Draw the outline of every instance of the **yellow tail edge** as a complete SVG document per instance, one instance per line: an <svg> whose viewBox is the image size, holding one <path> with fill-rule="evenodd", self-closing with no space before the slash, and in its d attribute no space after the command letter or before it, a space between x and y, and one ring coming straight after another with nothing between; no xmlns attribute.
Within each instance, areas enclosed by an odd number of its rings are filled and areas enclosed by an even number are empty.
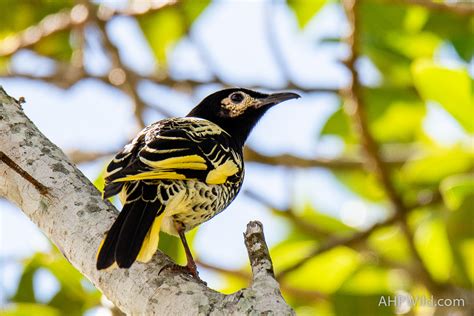
<svg viewBox="0 0 474 316"><path fill-rule="evenodd" d="M163 214L157 217L156 217L150 229L146 235L139 253L136 260L140 262L146 262L150 261L153 256L158 248L159 240L159 236L161 225L164 216Z"/></svg>

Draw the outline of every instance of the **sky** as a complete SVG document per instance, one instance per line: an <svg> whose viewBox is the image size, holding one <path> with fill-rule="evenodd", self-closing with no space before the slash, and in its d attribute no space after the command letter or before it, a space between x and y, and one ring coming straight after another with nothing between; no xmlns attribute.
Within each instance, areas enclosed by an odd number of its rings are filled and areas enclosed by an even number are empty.
<svg viewBox="0 0 474 316"><path fill-rule="evenodd" d="M294 15L283 5L268 6L268 2L218 1L209 6L194 24L189 38L182 39L169 55L169 69L176 78L206 79L211 75L206 62L211 59L212 67L223 80L236 83L277 87L284 85L284 78L272 53L266 31L271 27L278 46L282 49L292 79L302 86L341 87L348 84L349 77L344 67L337 62L349 53L343 45L318 46L318 40L325 37L337 37L347 33L347 25L343 13L336 5L328 5L311 21L304 31L299 30ZM24 96L27 102L23 107L26 113L46 136L65 151L73 149L114 151L124 145L137 131L129 98L121 92L102 83L92 80L82 81L66 91L43 83L18 79L0 79L0 83L11 96ZM318 168L292 171L289 178L287 168L267 167L249 163L246 167L246 177L243 190L250 190L267 197L273 205L284 208L295 201L311 202L319 211L340 217L348 224L362 228L384 217L383 206L364 201L340 185L329 171ZM336 157L344 149L337 139L318 135L325 121L338 107L338 99L330 94L303 94L301 99L285 103L271 110L256 127L247 143L267 154L291 153L307 157ZM256 219L264 223L266 238L271 247L284 237L286 230L283 222L273 217L265 207L240 194L234 203L218 216L201 226L195 241L196 253L205 261L227 268L239 268L248 263L242 236L247 223ZM5 295L14 292L21 270L15 259L27 257L36 251L48 250L49 245L42 233L15 207L6 201L0 199L0 276L3 281L0 290L0 302L5 302ZM107 29L113 41L120 46L123 59L127 65L144 74L150 73L155 67L152 55L136 23L131 18L121 17L114 20ZM213 85L201 87L192 95L176 92L149 82L140 84L139 92L149 104L164 107L177 116L182 116L204 97L220 87ZM424 127L427 132L441 143L449 144L463 137L462 131L439 106L431 103ZM85 53L85 69L97 75L106 73L110 64L99 48L98 36L92 30L88 30L89 46ZM13 64L16 70L44 75L53 69L47 60L23 51L16 56ZM380 76L367 59L359 64L363 83L376 84ZM108 160L109 158L78 166L89 179L95 179ZM36 282L46 297L55 291L54 279L44 273ZM221 282L213 273L202 269L201 275L211 287L218 288ZM163 118L153 111L149 111L146 120L147 124ZM440 51L439 59L452 59L452 52L447 49ZM204 61L202 51L207 56ZM440 124L444 127L440 133Z"/></svg>

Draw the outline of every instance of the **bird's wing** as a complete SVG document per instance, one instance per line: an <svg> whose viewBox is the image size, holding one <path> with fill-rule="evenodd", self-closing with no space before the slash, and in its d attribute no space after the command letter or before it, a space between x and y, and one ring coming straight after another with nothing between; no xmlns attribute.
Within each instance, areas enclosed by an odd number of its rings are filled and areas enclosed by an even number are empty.
<svg viewBox="0 0 474 316"><path fill-rule="evenodd" d="M164 120L152 125L144 130L114 158L107 168L106 180L105 197L113 195L119 192L123 183L141 180L187 180L196 179L211 184L217 184L224 183L230 177L238 173L242 168L241 149L235 146L226 132L215 124L205 120L190 118Z"/></svg>

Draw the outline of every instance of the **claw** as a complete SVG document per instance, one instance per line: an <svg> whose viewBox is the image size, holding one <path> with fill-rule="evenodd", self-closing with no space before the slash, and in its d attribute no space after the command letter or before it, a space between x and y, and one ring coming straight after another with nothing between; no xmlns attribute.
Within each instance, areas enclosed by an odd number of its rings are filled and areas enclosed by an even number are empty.
<svg viewBox="0 0 474 316"><path fill-rule="evenodd" d="M172 263L169 263L162 267L158 273L159 274L160 274L165 270L169 270L173 272L184 273L189 275L199 282L207 286L207 283L200 278L199 275L198 271L195 269L193 269L188 266L183 266Z"/></svg>

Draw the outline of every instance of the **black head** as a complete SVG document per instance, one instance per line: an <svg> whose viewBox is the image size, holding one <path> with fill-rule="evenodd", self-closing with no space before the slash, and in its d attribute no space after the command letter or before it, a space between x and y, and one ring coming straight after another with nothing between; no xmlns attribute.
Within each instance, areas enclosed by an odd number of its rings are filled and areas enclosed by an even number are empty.
<svg viewBox="0 0 474 316"><path fill-rule="evenodd" d="M195 107L187 116L190 117L197 117L209 120L218 125L229 133L240 145L244 144L251 130L268 109L275 105L284 101L301 97L297 94L293 93L284 93L266 94L242 88L231 88L218 91L208 96Z"/></svg>

